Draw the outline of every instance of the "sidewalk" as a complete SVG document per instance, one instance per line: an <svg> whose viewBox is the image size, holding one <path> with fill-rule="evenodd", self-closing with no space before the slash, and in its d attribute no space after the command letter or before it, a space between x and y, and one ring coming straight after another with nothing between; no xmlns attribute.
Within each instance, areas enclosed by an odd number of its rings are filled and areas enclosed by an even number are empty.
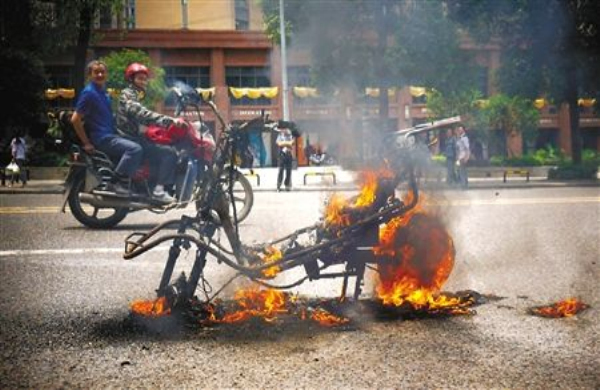
<svg viewBox="0 0 600 390"><path fill-rule="evenodd" d="M293 191L349 191L358 189L355 179L358 172L343 169L336 166L331 167L300 167L292 171L292 183ZM525 177L507 177L506 183L502 177L469 177L469 189L535 188L552 188L589 186L600 187L600 180L549 181L544 177L530 177L528 182ZM0 186L0 194L62 194L64 181L62 178L31 179L24 188L20 183L13 186ZM254 190L258 192L276 192L278 168L255 168L252 175L249 169L241 169L252 185ZM443 182L433 178L424 180L422 188L448 189Z"/></svg>

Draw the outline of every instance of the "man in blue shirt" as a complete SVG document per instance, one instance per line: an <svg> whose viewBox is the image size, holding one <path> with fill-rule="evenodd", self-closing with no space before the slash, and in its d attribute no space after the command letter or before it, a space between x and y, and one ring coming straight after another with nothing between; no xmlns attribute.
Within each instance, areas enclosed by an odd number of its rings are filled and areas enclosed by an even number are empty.
<svg viewBox="0 0 600 390"><path fill-rule="evenodd" d="M129 190L125 188L119 183L122 179L131 178L142 163L143 155L143 149L138 143L120 136L116 133L110 98L106 90L107 66L101 61L93 60L86 67L86 72L90 81L79 95L74 113L71 120L77 134L83 145L83 149L88 153L92 153L97 149L118 162L115 169L115 176L108 185L107 190L114 192L119 195L129 195Z"/></svg>

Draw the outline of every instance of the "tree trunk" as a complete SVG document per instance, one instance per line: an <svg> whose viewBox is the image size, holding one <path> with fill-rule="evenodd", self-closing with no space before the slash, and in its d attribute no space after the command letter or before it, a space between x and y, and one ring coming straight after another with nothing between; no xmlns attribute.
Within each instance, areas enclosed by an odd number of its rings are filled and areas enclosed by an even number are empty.
<svg viewBox="0 0 600 390"><path fill-rule="evenodd" d="M88 3L80 10L79 21L79 30L77 42L74 55L75 74L74 79L74 87L77 92L82 90L87 76L85 73L85 68L87 57L87 52L89 45L91 34L91 27L94 10Z"/></svg>
<svg viewBox="0 0 600 390"><path fill-rule="evenodd" d="M582 160L582 142L579 123L580 119L580 116L578 104L578 93L577 72L575 67L571 60L569 65L566 70L566 100L569 106L569 118L571 141L571 153L574 164L580 164Z"/></svg>

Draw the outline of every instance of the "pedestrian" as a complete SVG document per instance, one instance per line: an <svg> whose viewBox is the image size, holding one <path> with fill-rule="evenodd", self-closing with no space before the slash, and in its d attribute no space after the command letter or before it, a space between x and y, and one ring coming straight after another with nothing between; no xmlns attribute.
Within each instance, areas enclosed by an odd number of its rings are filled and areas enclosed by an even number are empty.
<svg viewBox="0 0 600 390"><path fill-rule="evenodd" d="M293 159L292 150L294 142L294 136L289 128L280 128L280 131L277 137L276 142L279 149L278 160L278 165L277 190L280 193L282 182L284 183L286 191L291 191L291 175ZM285 171L285 181L283 179Z"/></svg>
<svg viewBox="0 0 600 390"><path fill-rule="evenodd" d="M10 186L12 186L17 178L18 177L22 183L22 187L25 187L27 183L27 174L25 166L26 162L27 146L25 138L19 133L12 139L11 144L11 152L13 161L17 164L19 172L17 176L16 174L11 175L11 179Z"/></svg>
<svg viewBox="0 0 600 390"><path fill-rule="evenodd" d="M466 135L465 130L463 126L458 126L456 134L457 138L456 144L457 146L457 159L456 164L458 168L458 179L461 189L468 189L468 181L467 162L469 161L470 155L469 139Z"/></svg>
<svg viewBox="0 0 600 390"><path fill-rule="evenodd" d="M447 176L446 180L448 185L452 186L458 182L457 177L456 166L456 162L457 144L453 129L449 128L446 132L446 135L444 147L444 155L446 158Z"/></svg>
<svg viewBox="0 0 600 390"><path fill-rule="evenodd" d="M99 191L108 191L117 195L128 197L130 193L128 186L122 184L127 181L135 174L143 159L143 149L137 142L119 136L116 132L111 105L110 97L106 89L106 83L108 72L106 64L98 60L93 60L86 65L86 74L90 81L79 95L74 112L71 118L73 126L85 152L93 154L96 149L104 153L116 161L115 174L107 183L103 183Z"/></svg>
<svg viewBox="0 0 600 390"><path fill-rule="evenodd" d="M176 200L164 189L173 185L175 181L176 166L178 157L175 149L171 146L154 143L145 136L145 126L154 125L165 127L173 125L183 128L187 126L184 120L174 118L154 112L143 105L142 100L145 96L150 74L149 68L140 63L132 63L125 69L125 79L129 83L128 87L122 90L119 100L117 115L117 131L124 137L134 141L142 146L145 155L150 161L151 173L156 171L156 176L152 178L154 185L152 192L153 199L166 203L170 203Z"/></svg>

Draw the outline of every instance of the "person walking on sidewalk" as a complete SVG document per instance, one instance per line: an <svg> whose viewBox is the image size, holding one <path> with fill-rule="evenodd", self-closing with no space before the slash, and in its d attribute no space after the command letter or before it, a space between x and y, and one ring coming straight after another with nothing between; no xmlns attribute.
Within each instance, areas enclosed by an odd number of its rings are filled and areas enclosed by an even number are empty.
<svg viewBox="0 0 600 390"><path fill-rule="evenodd" d="M145 107L141 101L145 95L150 74L149 70L145 65L138 63L132 63L126 68L125 78L129 85L121 93L117 113L117 130L122 136L133 140L141 145L151 164L151 172L157 172L156 181L152 194L153 198L165 203L172 203L176 199L166 192L164 188L174 184L177 159L176 151L171 146L154 143L145 137L145 126L155 124L164 127L175 125L179 127L187 127L185 121L157 113Z"/></svg>
<svg viewBox="0 0 600 390"><path fill-rule="evenodd" d="M86 73L90 81L79 95L71 121L85 151L91 155L97 149L112 158L118 161L115 170L115 175L106 186L106 190L122 196L129 196L129 189L123 186L122 182L132 177L142 162L143 156L143 149L138 143L120 136L116 133L110 99L106 89L108 70L104 62L97 60L93 60L86 65Z"/></svg>
<svg viewBox="0 0 600 390"><path fill-rule="evenodd" d="M458 126L456 134L458 138L456 142L457 148L457 159L456 164L458 167L458 180L460 185L462 189L468 189L468 180L467 163L470 157L470 151L469 140L465 133L465 130L463 126Z"/></svg>
<svg viewBox="0 0 600 390"><path fill-rule="evenodd" d="M21 182L23 187L25 187L27 183L27 173L25 168L26 162L27 145L24 136L23 138L20 133L11 141L11 150L12 158L15 162L19 168L19 178ZM12 175L10 184L11 186L15 183L16 175Z"/></svg>
<svg viewBox="0 0 600 390"><path fill-rule="evenodd" d="M444 154L446 158L447 176L446 180L448 185L452 186L458 182L457 176L456 165L457 141L453 129L449 128L446 132L446 136L444 148Z"/></svg>
<svg viewBox="0 0 600 390"><path fill-rule="evenodd" d="M293 160L292 149L294 142L294 138L290 129L288 128L281 128L276 140L276 143L279 149L278 164L277 191L281 191L282 182L284 183L286 191L291 191L291 186L292 164ZM283 181L284 170L285 172L285 181Z"/></svg>

